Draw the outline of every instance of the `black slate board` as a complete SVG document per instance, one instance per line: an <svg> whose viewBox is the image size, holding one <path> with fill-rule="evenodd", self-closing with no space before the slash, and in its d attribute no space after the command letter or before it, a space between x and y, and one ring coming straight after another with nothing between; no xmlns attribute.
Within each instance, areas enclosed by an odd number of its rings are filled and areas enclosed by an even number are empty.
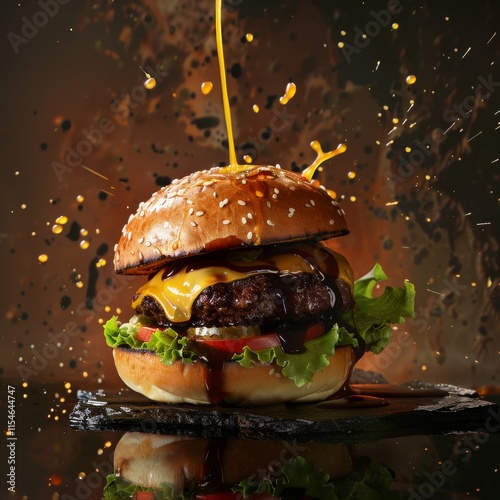
<svg viewBox="0 0 500 500"><path fill-rule="evenodd" d="M249 439L294 439L302 441L313 440L349 443L404 435L425 434L437 434L474 431L482 428L487 418L492 414L499 415L495 404L479 398L474 391L446 385L447 396L439 397L405 397L385 398L388 404L377 407L360 408L352 407L339 409L323 408L313 404L287 404L262 407L221 407L155 403L132 391L126 390L114 393L78 391L78 401L70 416L70 426L77 430L103 431L107 430L191 435L201 437L229 437L236 436ZM410 381L405 387L433 389L445 387Z"/></svg>

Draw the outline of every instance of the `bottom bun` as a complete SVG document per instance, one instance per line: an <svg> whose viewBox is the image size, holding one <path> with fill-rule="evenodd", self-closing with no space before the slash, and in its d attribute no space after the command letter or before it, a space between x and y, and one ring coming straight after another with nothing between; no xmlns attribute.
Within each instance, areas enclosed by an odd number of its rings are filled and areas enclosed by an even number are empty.
<svg viewBox="0 0 500 500"><path fill-rule="evenodd" d="M254 481L268 477L275 478L280 477L282 467L300 457L313 467L313 470L328 474L330 482L347 476L353 469L352 449L344 444L336 444L310 441L305 443L261 440L245 440L238 438L217 439L135 433L125 433L117 444L113 455L114 469L119 474L121 479L140 486L152 488L160 488L166 483L174 486L175 498L187 498L180 495L195 484L208 484L208 489L220 493L220 498L227 498L222 492L230 486L250 478ZM236 495L230 498L244 498ZM204 498L201 494L195 498Z"/></svg>
<svg viewBox="0 0 500 500"><path fill-rule="evenodd" d="M210 398L206 387L208 368L201 362L185 363L177 361L171 365L164 365L157 354L151 351L116 347L113 352L117 372L125 384L133 390L157 402L206 404L215 403L225 403L233 405L264 405L288 402L313 402L322 401L342 389L348 380L354 364L355 355L352 346L342 346L337 348L328 365L321 371L315 373L311 382L299 387L290 379L282 376L280 367L275 364L257 364L249 369L235 362L224 362L220 379L220 387L211 390ZM217 394L215 402L213 394Z"/></svg>

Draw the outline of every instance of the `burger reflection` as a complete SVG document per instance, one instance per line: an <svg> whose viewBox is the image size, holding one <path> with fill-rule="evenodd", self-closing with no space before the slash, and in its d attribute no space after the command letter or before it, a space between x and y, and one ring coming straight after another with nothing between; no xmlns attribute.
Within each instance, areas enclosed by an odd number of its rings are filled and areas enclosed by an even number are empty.
<svg viewBox="0 0 500 500"><path fill-rule="evenodd" d="M244 440L237 438L219 439L137 433L133 432L125 434L117 444L114 455L114 473L108 476L103 495L103 499L213 499L242 499L251 498L268 499L289 498L312 499L361 498L399 498L398 494L389 490L394 476L388 468L380 464L375 464L362 457L355 457L354 448L348 445L313 442Z"/></svg>

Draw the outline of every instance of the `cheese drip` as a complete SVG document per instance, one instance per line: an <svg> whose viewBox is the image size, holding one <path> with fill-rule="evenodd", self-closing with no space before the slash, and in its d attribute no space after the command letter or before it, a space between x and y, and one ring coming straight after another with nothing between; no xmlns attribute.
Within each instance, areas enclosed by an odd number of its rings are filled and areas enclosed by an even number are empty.
<svg viewBox="0 0 500 500"><path fill-rule="evenodd" d="M291 274L296 273L316 273L329 274L328 258L315 258L314 248L327 252L327 255L335 259L338 269L338 277L348 283L351 288L353 284L352 270L347 261L342 255L324 247L315 247L311 245L299 245L297 253L278 254L250 260L226 259L227 265L215 265L197 268L188 264L175 273L168 274L169 266L164 267L137 291L137 297L131 305L135 310L146 296L153 298L163 309L167 318L172 322L179 323L188 321L191 317L192 307L196 299L203 290L217 283L226 283L247 278L253 275L265 273ZM299 253L308 257L303 257Z"/></svg>

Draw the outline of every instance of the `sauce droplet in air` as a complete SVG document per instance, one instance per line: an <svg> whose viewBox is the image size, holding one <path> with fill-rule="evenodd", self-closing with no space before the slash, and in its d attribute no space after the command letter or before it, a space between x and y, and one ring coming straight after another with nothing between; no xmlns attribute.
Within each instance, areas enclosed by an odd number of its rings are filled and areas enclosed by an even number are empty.
<svg viewBox="0 0 500 500"><path fill-rule="evenodd" d="M154 78L141 67L141 69L146 77L146 79L144 83L143 84L146 89L150 90L156 87L156 82L155 78Z"/></svg>
<svg viewBox="0 0 500 500"><path fill-rule="evenodd" d="M82 240L79 245L81 249L85 250L89 248L90 244L87 240Z"/></svg>
<svg viewBox="0 0 500 500"><path fill-rule="evenodd" d="M280 104L285 105L295 96L296 91L296 87L295 83L291 82L289 83L288 83L285 91L285 95L281 96L279 100Z"/></svg>
<svg viewBox="0 0 500 500"><path fill-rule="evenodd" d="M260 109L258 105L256 104L254 104L252 108L253 112L255 113L259 113Z"/></svg>
<svg viewBox="0 0 500 500"><path fill-rule="evenodd" d="M313 150L317 153L317 156L313 163L309 166L302 172L302 176L306 178L309 181L311 181L318 167L325 161L345 152L347 148L345 144L339 144L335 150L324 152L319 141L312 141L310 145Z"/></svg>
<svg viewBox="0 0 500 500"><path fill-rule="evenodd" d="M245 37L247 42L252 42L254 38L254 35L251 33L247 33Z"/></svg>
<svg viewBox="0 0 500 500"><path fill-rule="evenodd" d="M416 82L416 78L417 79L415 75L410 75L406 78L406 82L408 85L412 85Z"/></svg>
<svg viewBox="0 0 500 500"><path fill-rule="evenodd" d="M48 255L46 254L40 254L38 258L38 260L40 263L44 263L48 261Z"/></svg>
<svg viewBox="0 0 500 500"><path fill-rule="evenodd" d="M249 164L252 162L252 157L249 155L244 155L243 158L246 163Z"/></svg>
<svg viewBox="0 0 500 500"><path fill-rule="evenodd" d="M201 84L201 92L205 95L207 95L212 91L213 87L213 83L210 81L206 81Z"/></svg>
<svg viewBox="0 0 500 500"><path fill-rule="evenodd" d="M61 224L63 225L67 223L68 222L68 218L65 216L60 216L55 220L56 224Z"/></svg>
<svg viewBox="0 0 500 500"><path fill-rule="evenodd" d="M63 229L62 225L58 224L54 224L52 228L52 232L55 234L60 234L63 230Z"/></svg>

